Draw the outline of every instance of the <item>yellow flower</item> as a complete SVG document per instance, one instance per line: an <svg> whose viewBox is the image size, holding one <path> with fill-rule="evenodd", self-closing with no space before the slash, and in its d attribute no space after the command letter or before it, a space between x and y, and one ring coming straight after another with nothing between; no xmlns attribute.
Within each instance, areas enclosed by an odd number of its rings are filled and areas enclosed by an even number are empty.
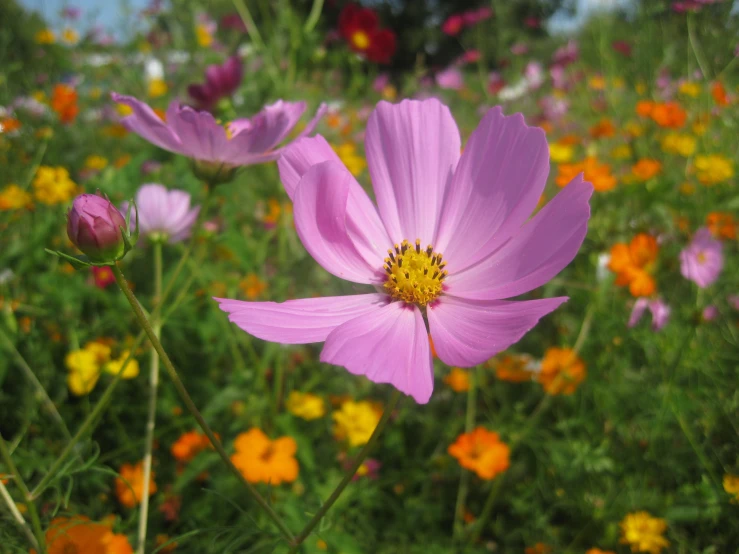
<svg viewBox="0 0 739 554"><path fill-rule="evenodd" d="M54 133L52 127L45 126L40 128L35 132L35 137L41 139L48 139L52 138Z"/></svg>
<svg viewBox="0 0 739 554"><path fill-rule="evenodd" d="M104 366L105 371L113 375L117 375L121 370L129 355L131 352L126 350L122 352L119 358L111 360ZM132 357L128 362L122 372L121 378L126 379L132 379L138 376L140 371L138 361Z"/></svg>
<svg viewBox="0 0 739 554"><path fill-rule="evenodd" d="M644 126L634 121L629 121L624 127L624 129L628 135L634 138L641 137L645 131Z"/></svg>
<svg viewBox="0 0 739 554"><path fill-rule="evenodd" d="M130 106L122 104L116 104L116 110L118 114L122 117L124 117L132 114L133 110Z"/></svg>
<svg viewBox="0 0 739 554"><path fill-rule="evenodd" d="M383 89L381 94L383 99L393 102L397 97L398 92L395 86L391 84L387 84Z"/></svg>
<svg viewBox="0 0 739 554"><path fill-rule="evenodd" d="M684 157L689 157L695 152L696 146L696 139L690 135L674 133L669 133L662 138L661 143L662 150L666 153L680 155Z"/></svg>
<svg viewBox="0 0 739 554"><path fill-rule="evenodd" d="M632 157L633 153L631 146L627 144L623 144L614 148L611 152L611 157L617 160L623 160L628 159Z"/></svg>
<svg viewBox="0 0 739 554"><path fill-rule="evenodd" d="M210 47L213 41L213 38L209 30L207 25L203 24L198 24L195 29L197 41L200 46L205 48Z"/></svg>
<svg viewBox="0 0 739 554"><path fill-rule="evenodd" d="M347 440L351 446L359 446L367 443L380 419L380 415L373 405L367 401L362 401L356 402L349 400L342 403L340 410L331 414L335 423L334 430L334 436L339 440Z"/></svg>
<svg viewBox="0 0 739 554"><path fill-rule="evenodd" d="M88 394L94 389L100 374L100 366L97 355L94 352L84 349L69 352L65 358L65 365L69 371L67 377L67 384L71 393L77 396L82 396Z"/></svg>
<svg viewBox="0 0 739 554"><path fill-rule="evenodd" d="M94 355L99 365L100 365L106 362L110 359L111 351L111 347L107 344L101 341L92 341L85 344L84 351L91 353Z"/></svg>
<svg viewBox="0 0 739 554"><path fill-rule="evenodd" d="M108 164L107 158L97 155L89 155L85 160L84 166L88 169L97 170L101 170L105 168Z"/></svg>
<svg viewBox="0 0 739 554"><path fill-rule="evenodd" d="M356 153L357 148L355 144L348 142L332 147L344 164L355 177L359 176L363 172L366 167L366 162L364 158Z"/></svg>
<svg viewBox="0 0 739 554"><path fill-rule="evenodd" d="M572 145L556 142L549 145L550 155L551 161L555 163L566 163L571 161L574 155L574 149Z"/></svg>
<svg viewBox="0 0 739 554"><path fill-rule="evenodd" d="M165 95L168 91L168 87L165 81L159 78L155 78L150 80L148 86L148 93L151 98L157 98Z"/></svg>
<svg viewBox="0 0 739 554"><path fill-rule="evenodd" d="M646 93L647 89L646 85L642 80L635 85L635 91L640 95L642 95Z"/></svg>
<svg viewBox="0 0 739 554"><path fill-rule="evenodd" d="M588 84L591 89L596 90L605 90L606 82L604 77L597 75L590 78Z"/></svg>
<svg viewBox="0 0 739 554"><path fill-rule="evenodd" d="M68 44L72 45L76 44L79 40L79 34L73 29L69 28L65 28L62 32L61 37L62 41Z"/></svg>
<svg viewBox="0 0 739 554"><path fill-rule="evenodd" d="M469 372L457 367L453 367L449 374L446 375L443 380L450 388L456 392L464 392L470 389L470 379Z"/></svg>
<svg viewBox="0 0 739 554"><path fill-rule="evenodd" d="M729 494L733 496L731 502L735 504L739 504L739 476L736 475L726 474L723 479L723 487L725 491Z"/></svg>
<svg viewBox="0 0 739 554"><path fill-rule="evenodd" d="M323 399L316 395L309 393L303 393L293 390L290 394L286 403L287 410L294 415L309 421L323 417L325 414L325 407Z"/></svg>
<svg viewBox="0 0 739 554"><path fill-rule="evenodd" d="M32 198L30 194L16 184L8 184L0 193L0 211L14 210L21 209L31 204Z"/></svg>
<svg viewBox="0 0 739 554"><path fill-rule="evenodd" d="M45 30L38 31L35 36L35 41L39 44L53 44L56 40L55 34L49 29L43 29Z"/></svg>
<svg viewBox="0 0 739 554"><path fill-rule="evenodd" d="M701 89L700 84L695 82L687 81L681 84L678 89L680 94L694 98L700 95Z"/></svg>
<svg viewBox="0 0 739 554"><path fill-rule="evenodd" d="M77 186L71 179L68 172L65 168L61 167L40 166L37 171L36 175L32 184L35 198L40 202L49 205L53 205L67 202L77 193Z"/></svg>
<svg viewBox="0 0 739 554"><path fill-rule="evenodd" d="M721 155L700 155L695 157L694 167L699 182L704 185L709 186L731 179L734 175L734 170L732 161Z"/></svg>
<svg viewBox="0 0 739 554"><path fill-rule="evenodd" d="M630 545L632 552L648 552L651 554L659 554L663 548L669 547L669 541L662 536L666 530L667 524L664 519L652 517L647 511L641 511L626 515L620 524L621 530L621 543Z"/></svg>
<svg viewBox="0 0 739 554"><path fill-rule="evenodd" d="M89 92L89 97L94 100L96 100L100 99L103 93L103 92L102 88L98 87L92 87Z"/></svg>

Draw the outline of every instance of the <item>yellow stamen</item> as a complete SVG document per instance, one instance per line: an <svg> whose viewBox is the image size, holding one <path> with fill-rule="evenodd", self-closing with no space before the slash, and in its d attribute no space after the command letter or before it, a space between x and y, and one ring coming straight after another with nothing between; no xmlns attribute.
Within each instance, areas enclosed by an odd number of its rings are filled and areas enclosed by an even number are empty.
<svg viewBox="0 0 739 554"><path fill-rule="evenodd" d="M368 34L363 31L357 31L352 35L351 39L354 46L359 50L366 50L370 44L370 40Z"/></svg>
<svg viewBox="0 0 739 554"><path fill-rule="evenodd" d="M413 246L408 240L404 240L401 245L394 245L394 249L390 249L383 268L387 275L384 285L385 291L394 299L413 304L423 307L441 295L443 282L449 273L444 269L446 263L442 261L442 254L433 251L431 244L425 249L421 249L421 242L418 238Z"/></svg>

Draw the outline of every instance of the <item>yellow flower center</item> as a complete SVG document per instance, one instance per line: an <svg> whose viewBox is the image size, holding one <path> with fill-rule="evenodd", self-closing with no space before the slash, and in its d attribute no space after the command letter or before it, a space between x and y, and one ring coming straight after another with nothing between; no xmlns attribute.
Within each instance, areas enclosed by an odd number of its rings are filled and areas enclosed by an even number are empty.
<svg viewBox="0 0 739 554"><path fill-rule="evenodd" d="M368 34L363 31L356 31L352 36L352 41L355 47L360 50L364 50L368 48L370 44L370 40Z"/></svg>
<svg viewBox="0 0 739 554"><path fill-rule="evenodd" d="M703 265L706 261L706 256L704 252L699 252L697 256L697 260L699 264Z"/></svg>
<svg viewBox="0 0 739 554"><path fill-rule="evenodd" d="M394 299L424 307L439 296L442 291L443 280L447 277L448 273L444 268L446 263L442 261L442 253L433 252L433 248L430 244L425 250L421 249L421 239L416 239L414 246L408 240L404 240L401 245L394 245L394 249L388 250L389 257L385 259L384 269L387 275L384 287L387 293Z"/></svg>

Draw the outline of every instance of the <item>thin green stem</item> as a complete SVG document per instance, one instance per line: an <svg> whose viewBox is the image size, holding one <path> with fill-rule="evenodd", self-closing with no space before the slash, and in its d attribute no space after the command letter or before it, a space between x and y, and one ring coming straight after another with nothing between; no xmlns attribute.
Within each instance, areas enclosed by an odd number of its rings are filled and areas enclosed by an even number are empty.
<svg viewBox="0 0 739 554"><path fill-rule="evenodd" d="M581 326L580 331L573 347L573 351L577 354L579 353L587 338L592 324L592 320L595 312L595 304L591 302L587 310Z"/></svg>
<svg viewBox="0 0 739 554"><path fill-rule="evenodd" d="M288 542L293 542L293 535L279 516L269 504L259 493L244 477L231 461L229 456L223 448L220 442L208 425L195 405L181 380L175 368L167 354L133 293L127 283L118 265L111 266L116 282L126 297L140 326L142 327L159 357L183 402L208 438L218 454L229 469L243 484L252 497L273 521Z"/></svg>
<svg viewBox="0 0 739 554"><path fill-rule="evenodd" d="M156 412L159 377L159 355L152 349L150 361L150 391L146 429L146 433L143 464L143 486L139 516L137 554L144 554L145 549L148 518L150 484L154 435L156 420ZM153 311L160 305L162 293L162 243L158 241L153 244L154 288ZM158 316L152 315L151 319L153 332L159 339L162 325Z"/></svg>
<svg viewBox="0 0 739 554"><path fill-rule="evenodd" d="M693 14L688 13L687 22L689 41L695 55L695 56L704 78L709 79L711 78L707 60L699 43L695 30Z"/></svg>
<svg viewBox="0 0 739 554"><path fill-rule="evenodd" d="M253 43L264 58L267 71L275 84L279 86L280 80L280 74L275 65L271 55L268 51L259 31L248 8L243 0L232 0L235 8L242 20Z"/></svg>
<svg viewBox="0 0 739 554"><path fill-rule="evenodd" d="M45 541L45 536L42 529L38 511L28 488L12 459L11 455L6 442L0 432L0 456L7 467L21 493L30 515L31 523L38 547L38 554L45 554L46 550Z"/></svg>
<svg viewBox="0 0 739 554"><path fill-rule="evenodd" d="M479 517L475 522L471 530L470 539L470 544L477 541L491 513L501 487L507 473L503 473L496 478L493 484L489 495ZM525 427L520 434L511 441L509 445L509 456L513 456L513 454L518 445L525 439L536 423L541 415L549 405L552 397L546 394L529 417Z"/></svg>
<svg viewBox="0 0 739 554"><path fill-rule="evenodd" d="M315 27L320 17L324 2L324 0L314 0L312 6L311 10L307 19L303 27L304 33L310 33Z"/></svg>
<svg viewBox="0 0 739 554"><path fill-rule="evenodd" d="M453 530L453 536L454 540L458 540L463 530L463 524L464 508L469 488L470 472L461 467L461 474L454 515ZM465 424L465 433L470 433L473 429L476 418L477 390L477 383L478 375L476 370L471 370L470 381L470 385L467 394L467 400Z"/></svg>
<svg viewBox="0 0 739 554"><path fill-rule="evenodd" d="M370 438L364 446L340 482L326 501L291 543L289 554L297 552L303 542L309 537L312 532L339 497L347 486L352 480L357 471L374 447L389 419L396 407L401 397L401 393L395 389L392 396Z"/></svg>
<svg viewBox="0 0 739 554"><path fill-rule="evenodd" d="M6 488L1 479L0 480L0 495L5 502L13 518L21 528L26 536L33 549L39 549L39 544L33 532L26 522Z"/></svg>
<svg viewBox="0 0 739 554"><path fill-rule="evenodd" d="M133 357L134 353L143 339L143 333L138 336L131 349L119 372L114 377L90 413L60 454L55 460L51 467L34 488L31 496L34 500L39 497L56 476L57 473L72 453L75 447L88 432L92 433L92 427L107 405L123 373Z"/></svg>
<svg viewBox="0 0 739 554"><path fill-rule="evenodd" d="M67 440L71 440L71 434L55 405L29 365L18 350L13 343L0 327L0 340L11 353L24 375L36 390L45 408L61 428Z"/></svg>

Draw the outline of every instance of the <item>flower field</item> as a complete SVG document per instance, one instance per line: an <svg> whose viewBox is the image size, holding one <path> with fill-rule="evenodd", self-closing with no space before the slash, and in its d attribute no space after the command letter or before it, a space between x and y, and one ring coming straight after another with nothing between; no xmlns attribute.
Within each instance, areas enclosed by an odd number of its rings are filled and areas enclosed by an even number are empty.
<svg viewBox="0 0 739 554"><path fill-rule="evenodd" d="M618 9L592 10L567 31L557 28L569 3L526 0L511 2L216 2L211 6L176 0L134 8L116 30L94 24L96 15L66 4L61 13L34 14L10 1L0 14L0 553L95 554L193 553L418 554L456 553L587 554L729 554L739 549L739 285L737 253L739 142L739 9L729 0L633 1Z"/></svg>

